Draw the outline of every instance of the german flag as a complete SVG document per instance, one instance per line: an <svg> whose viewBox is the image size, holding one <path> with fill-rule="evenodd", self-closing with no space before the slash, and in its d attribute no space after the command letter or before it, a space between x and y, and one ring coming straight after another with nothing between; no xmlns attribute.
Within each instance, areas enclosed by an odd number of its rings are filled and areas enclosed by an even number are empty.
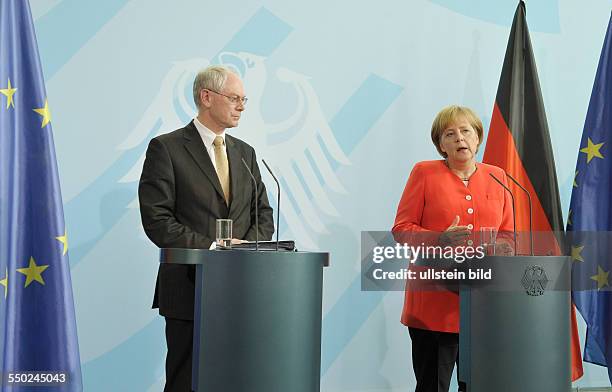
<svg viewBox="0 0 612 392"><path fill-rule="evenodd" d="M533 204L533 231L538 232L562 233L564 229L553 153L539 81L528 29L524 2L520 1L515 13L504 61L483 160L484 162L503 168L530 192ZM574 306L572 306L571 314L572 340L572 381L580 378L583 374L582 362ZM518 232L525 233L529 232L528 199L516 188L516 228ZM551 235L548 241L536 241L533 252L537 255L561 254L561 245L556 240L555 236ZM521 236L523 240L518 243L517 253L529 254L529 241L525 236Z"/></svg>

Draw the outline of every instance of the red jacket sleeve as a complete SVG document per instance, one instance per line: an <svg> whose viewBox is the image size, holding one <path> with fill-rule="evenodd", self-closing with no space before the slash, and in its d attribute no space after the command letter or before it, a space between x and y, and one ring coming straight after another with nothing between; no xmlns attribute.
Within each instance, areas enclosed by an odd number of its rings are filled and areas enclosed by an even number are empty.
<svg viewBox="0 0 612 392"><path fill-rule="evenodd" d="M402 196L399 203L394 224L392 230L394 238L398 243L437 243L440 234L426 229L421 226L421 220L425 203L425 195L426 177L421 165L417 163L414 167L405 186Z"/></svg>

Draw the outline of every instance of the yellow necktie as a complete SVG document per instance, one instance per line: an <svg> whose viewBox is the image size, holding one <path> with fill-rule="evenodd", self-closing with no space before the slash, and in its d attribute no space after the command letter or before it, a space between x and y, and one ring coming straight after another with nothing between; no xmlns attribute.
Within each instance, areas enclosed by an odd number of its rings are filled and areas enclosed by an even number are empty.
<svg viewBox="0 0 612 392"><path fill-rule="evenodd" d="M216 136L213 142L214 148L216 169L218 176L224 195L225 200L227 205L229 206L230 194L229 169L227 156L224 147L224 141L222 136Z"/></svg>

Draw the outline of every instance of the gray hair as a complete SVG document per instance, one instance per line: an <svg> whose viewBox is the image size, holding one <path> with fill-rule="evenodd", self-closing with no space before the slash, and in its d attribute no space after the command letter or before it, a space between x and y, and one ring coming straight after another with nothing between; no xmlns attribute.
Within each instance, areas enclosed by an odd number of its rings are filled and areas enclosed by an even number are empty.
<svg viewBox="0 0 612 392"><path fill-rule="evenodd" d="M216 65L214 66L210 66L198 72L194 81L193 88L193 97L197 108L200 108L200 94L201 90L206 89L218 92L221 91L227 79L229 72L235 72L228 67Z"/></svg>

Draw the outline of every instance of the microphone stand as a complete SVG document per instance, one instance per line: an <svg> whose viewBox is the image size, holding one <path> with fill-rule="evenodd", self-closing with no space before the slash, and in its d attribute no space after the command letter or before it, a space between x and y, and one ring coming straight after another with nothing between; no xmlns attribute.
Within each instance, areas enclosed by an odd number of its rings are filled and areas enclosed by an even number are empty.
<svg viewBox="0 0 612 392"><path fill-rule="evenodd" d="M509 174L506 172L507 177L511 179L517 186L525 192L528 198L529 212L529 219L530 241L530 248L531 256L534 256L533 238L532 215L532 201L531 196L529 191L524 187L515 179Z"/></svg>
<svg viewBox="0 0 612 392"><path fill-rule="evenodd" d="M273 173L271 169L264 159L262 159L262 161L277 185L277 212L276 235L276 249L274 250L278 251L279 249L279 235L280 227L279 229L280 219L280 204L281 190L279 182L275 175Z"/></svg>
<svg viewBox="0 0 612 392"><path fill-rule="evenodd" d="M516 249L517 247L517 243L516 224L516 220L515 201L514 196L512 191L505 185L496 177L491 173L489 173L490 176L507 191L508 191L511 197L512 203L513 217L514 245Z"/></svg>
<svg viewBox="0 0 612 392"><path fill-rule="evenodd" d="M243 163L249 174L251 178L254 185L255 191L255 222L256 234L256 238L255 242L256 248L255 250L258 251L259 240L258 213L258 191L257 182L251 171L244 158L241 158Z"/></svg>

